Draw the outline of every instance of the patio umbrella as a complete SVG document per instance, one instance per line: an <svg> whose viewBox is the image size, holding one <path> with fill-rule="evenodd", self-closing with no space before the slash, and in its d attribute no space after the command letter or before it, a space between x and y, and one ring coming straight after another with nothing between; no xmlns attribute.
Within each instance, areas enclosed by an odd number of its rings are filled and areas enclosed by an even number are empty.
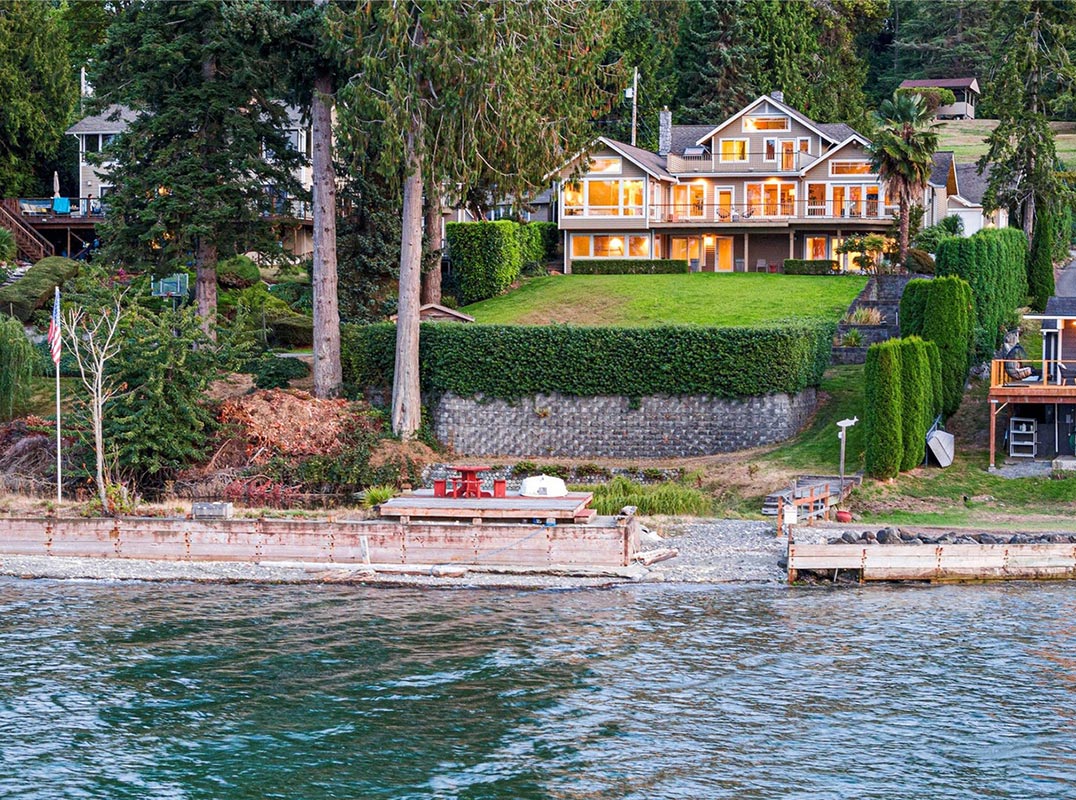
<svg viewBox="0 0 1076 800"><path fill-rule="evenodd" d="M60 181L58 171L54 171L53 185L54 191L54 197L60 197Z"/></svg>

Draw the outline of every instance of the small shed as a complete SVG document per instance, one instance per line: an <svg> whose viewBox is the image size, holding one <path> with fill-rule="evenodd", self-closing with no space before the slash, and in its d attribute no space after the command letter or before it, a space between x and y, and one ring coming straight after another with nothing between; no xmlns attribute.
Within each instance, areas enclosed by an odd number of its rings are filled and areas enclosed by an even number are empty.
<svg viewBox="0 0 1076 800"><path fill-rule="evenodd" d="M419 317L421 322L450 322L469 323L474 322L474 318L471 316L454 309L435 303L430 303L421 306L419 312ZM398 315L393 315L389 318L392 322L396 322Z"/></svg>
<svg viewBox="0 0 1076 800"><path fill-rule="evenodd" d="M935 115L937 119L975 119L975 107L981 92L976 78L972 77L962 78L941 78L906 80L901 83L899 88L943 88L950 89L954 94L955 100L954 104L941 106L936 110Z"/></svg>

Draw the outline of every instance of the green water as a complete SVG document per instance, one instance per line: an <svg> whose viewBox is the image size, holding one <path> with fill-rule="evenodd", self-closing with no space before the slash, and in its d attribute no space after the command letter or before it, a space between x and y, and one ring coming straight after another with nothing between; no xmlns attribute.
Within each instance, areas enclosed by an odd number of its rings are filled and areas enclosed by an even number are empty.
<svg viewBox="0 0 1076 800"><path fill-rule="evenodd" d="M651 587L581 592L416 591L354 588L118 584L0 580L0 798L1076 798L1076 587L1070 584L792 591L774 587Z"/></svg>

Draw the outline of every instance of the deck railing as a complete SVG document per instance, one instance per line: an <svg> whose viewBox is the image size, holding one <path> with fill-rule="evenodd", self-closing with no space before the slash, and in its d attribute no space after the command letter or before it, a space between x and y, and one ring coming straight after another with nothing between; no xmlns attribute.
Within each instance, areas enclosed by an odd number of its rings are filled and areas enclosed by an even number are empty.
<svg viewBox="0 0 1076 800"><path fill-rule="evenodd" d="M837 203L813 203L801 200L764 201L749 203L689 203L651 204L648 209L650 222L663 223L708 223L745 224L768 221L807 218L811 219L860 220L866 221L877 220L888 221L893 218L893 209L885 206L877 200Z"/></svg>
<svg viewBox="0 0 1076 800"><path fill-rule="evenodd" d="M991 388L1018 388L1034 391L1055 391L1060 387L1067 387L1076 393L1076 360L1044 359L993 359L991 367Z"/></svg>
<svg viewBox="0 0 1076 800"><path fill-rule="evenodd" d="M54 197L50 198L18 198L17 203L18 212L29 222L70 218L77 219L81 218L99 220L107 216L107 198L93 197ZM312 204L293 197L284 196L272 198L271 211L266 211L266 216L277 216L305 220L312 219Z"/></svg>

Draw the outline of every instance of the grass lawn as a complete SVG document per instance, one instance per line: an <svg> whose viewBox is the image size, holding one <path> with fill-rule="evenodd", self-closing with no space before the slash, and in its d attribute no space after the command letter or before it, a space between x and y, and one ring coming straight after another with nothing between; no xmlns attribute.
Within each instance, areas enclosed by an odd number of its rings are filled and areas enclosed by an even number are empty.
<svg viewBox="0 0 1076 800"><path fill-rule="evenodd" d="M997 121L988 119L942 121L939 128L939 150L953 150L959 163L971 163L987 153L985 139L997 125ZM1076 165L1076 122L1067 121L1051 122L1055 136L1058 157L1071 167Z"/></svg>
<svg viewBox="0 0 1076 800"><path fill-rule="evenodd" d="M481 324L543 324L558 323L644 327L671 324L715 326L751 326L795 316L837 320L868 281L864 276L794 276L747 273L722 274L701 273L672 275L576 275L541 277L528 280L513 292L463 308Z"/></svg>

